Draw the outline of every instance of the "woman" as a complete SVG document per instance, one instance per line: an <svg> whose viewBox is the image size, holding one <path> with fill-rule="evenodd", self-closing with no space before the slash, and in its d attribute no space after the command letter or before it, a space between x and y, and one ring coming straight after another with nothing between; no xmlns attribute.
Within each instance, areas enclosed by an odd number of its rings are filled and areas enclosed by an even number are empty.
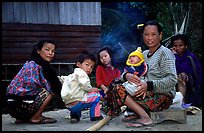
<svg viewBox="0 0 204 133"><path fill-rule="evenodd" d="M193 52L191 52L188 48L190 45L190 41L189 41L187 36L183 34L177 34L171 38L171 42L173 47L175 58L176 56L176 66L178 77L178 82L177 89L182 93L184 97L183 102L184 102L183 106L184 108L188 107L186 105L192 104L194 106L201 107L202 105L202 67L200 62Z"/></svg>
<svg viewBox="0 0 204 133"><path fill-rule="evenodd" d="M51 68L50 63L54 57L56 48L55 42L51 40L40 40L34 47L31 54L31 58L26 62L18 73L11 82L7 88L7 92L8 112L10 115L16 119L15 123L29 122L33 124L44 124L53 123L57 122L57 120L43 116L42 114L50 102L54 95L59 97L62 85L53 69Z"/></svg>
<svg viewBox="0 0 204 133"><path fill-rule="evenodd" d="M162 28L158 22L154 21L149 21L144 24L143 31L143 38L144 42L149 49L143 52L145 60L148 66L148 69L146 77L148 79L145 81L141 81L139 77L134 74L128 73L122 73L122 80L123 82L127 80L130 82L133 82L137 84L139 89L136 91L134 96L130 96L125 90L125 89L122 85L121 81L116 81L111 84L110 91L106 94L112 99L107 99L109 104L109 115L117 115L120 111L120 107L124 105L129 106L127 107L131 109L140 117L136 121L131 123L127 123L127 127L138 127L145 126L153 124L153 121L148 114L149 111L159 111L167 109L171 105L176 92L175 88L177 81L177 77L175 63L175 58L171 51L167 47L162 46L160 42L162 38Z"/></svg>

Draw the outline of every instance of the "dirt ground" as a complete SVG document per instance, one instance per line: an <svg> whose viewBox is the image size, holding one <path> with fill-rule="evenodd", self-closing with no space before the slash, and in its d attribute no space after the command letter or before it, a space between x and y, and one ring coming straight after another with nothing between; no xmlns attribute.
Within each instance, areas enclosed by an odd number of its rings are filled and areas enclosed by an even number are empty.
<svg viewBox="0 0 204 133"><path fill-rule="evenodd" d="M81 119L79 123L70 123L69 116L70 112L68 110L64 109L59 109L61 110L51 111L45 112L44 115L50 117L57 119L57 123L51 124L43 124L35 125L27 123L28 124L15 124L14 121L15 119L11 118L9 114L3 114L2 117L2 131L86 131L95 124L99 122L100 121L90 121L89 118L89 111L84 111L83 110ZM126 126L126 122L122 121L123 114L110 120L107 124L97 130L100 131L202 131L202 110L195 115L187 115L187 123L185 124L181 124L177 122L173 121L163 121L162 123L156 124L153 126L148 126L137 128L127 128Z"/></svg>

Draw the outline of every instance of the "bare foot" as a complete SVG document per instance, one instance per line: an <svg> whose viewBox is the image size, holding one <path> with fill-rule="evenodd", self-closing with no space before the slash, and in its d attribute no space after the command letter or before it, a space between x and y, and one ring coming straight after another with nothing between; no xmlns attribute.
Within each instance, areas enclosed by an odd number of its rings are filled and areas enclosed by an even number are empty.
<svg viewBox="0 0 204 133"><path fill-rule="evenodd" d="M152 124L153 122L153 120L149 117L143 117L139 119L136 121L142 123L149 125L147 124Z"/></svg>
<svg viewBox="0 0 204 133"><path fill-rule="evenodd" d="M138 120L131 123L127 123L127 127L136 127L149 126L153 125L153 122L151 118L147 117L143 117L139 119Z"/></svg>
<svg viewBox="0 0 204 133"><path fill-rule="evenodd" d="M122 121L126 122L134 120L139 119L139 116L135 114L134 115L124 116L126 117L122 118Z"/></svg>

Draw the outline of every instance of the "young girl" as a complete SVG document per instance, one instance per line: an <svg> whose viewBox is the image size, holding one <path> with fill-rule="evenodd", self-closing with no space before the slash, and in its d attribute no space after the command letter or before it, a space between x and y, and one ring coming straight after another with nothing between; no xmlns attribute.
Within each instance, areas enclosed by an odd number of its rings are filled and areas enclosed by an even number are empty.
<svg viewBox="0 0 204 133"><path fill-rule="evenodd" d="M104 47L100 49L97 56L98 56L98 65L96 69L96 81L97 87L103 89L100 92L100 93L102 97L103 98L108 90L108 87L113 79L118 78L120 77L121 73L119 69L114 65L116 65L115 62L113 54L112 49L108 47Z"/></svg>
<svg viewBox="0 0 204 133"><path fill-rule="evenodd" d="M98 88L94 88L91 86L90 79L88 76L92 71L96 62L96 59L94 55L84 51L76 57L76 67L74 70L74 72L66 77L63 83L61 94L63 100L66 106L71 112L70 111L71 119L71 123L79 122L80 120L81 115L81 111L86 108L90 108L90 120L93 121L100 120L103 118L100 114L100 107L99 103L100 99L100 95L98 91Z"/></svg>

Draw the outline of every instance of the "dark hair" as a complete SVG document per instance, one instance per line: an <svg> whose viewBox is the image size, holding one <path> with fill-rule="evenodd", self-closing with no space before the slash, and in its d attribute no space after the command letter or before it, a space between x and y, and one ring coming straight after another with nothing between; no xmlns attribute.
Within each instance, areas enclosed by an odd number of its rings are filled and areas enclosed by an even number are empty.
<svg viewBox="0 0 204 133"><path fill-rule="evenodd" d="M191 46L191 44L187 36L183 34L178 34L172 37L171 38L171 46L173 46L174 41L177 40L182 40L183 41L185 46Z"/></svg>
<svg viewBox="0 0 204 133"><path fill-rule="evenodd" d="M55 45L55 50L56 48L56 44L54 40L48 40L42 39L44 40L39 40L34 46L31 54L31 58L35 58L39 57L39 54L36 52L39 50L41 50L45 43L50 43L54 45Z"/></svg>
<svg viewBox="0 0 204 133"><path fill-rule="evenodd" d="M55 71L50 64L51 63L47 61L42 58L37 52L39 50L41 50L45 43L50 43L55 45L55 49L56 48L56 44L55 41L51 40L39 40L34 46L33 51L32 51L30 60L36 61L34 62L36 63L42 67L43 74L46 80L50 83L51 89L56 95L57 93L57 96L60 96L61 89L62 85L58 78L56 73Z"/></svg>
<svg viewBox="0 0 204 133"><path fill-rule="evenodd" d="M81 53L77 55L75 63L79 62L82 63L86 60L89 59L95 62L96 64L96 58L94 54L90 53L87 51L82 51Z"/></svg>
<svg viewBox="0 0 204 133"><path fill-rule="evenodd" d="M146 24L145 22L142 30L143 33L145 28L145 27L149 25L153 25L157 27L159 34L163 31L162 26L155 20L149 20L151 21L147 21Z"/></svg>
<svg viewBox="0 0 204 133"><path fill-rule="evenodd" d="M113 55L114 53L112 49L110 47L106 46L107 47L102 47L98 52L97 57L98 61L98 65L100 65L105 66L105 65L101 63L100 58L100 52L104 51L108 51L107 52L109 55L111 59L111 62L112 66L116 67L116 63L115 59Z"/></svg>

